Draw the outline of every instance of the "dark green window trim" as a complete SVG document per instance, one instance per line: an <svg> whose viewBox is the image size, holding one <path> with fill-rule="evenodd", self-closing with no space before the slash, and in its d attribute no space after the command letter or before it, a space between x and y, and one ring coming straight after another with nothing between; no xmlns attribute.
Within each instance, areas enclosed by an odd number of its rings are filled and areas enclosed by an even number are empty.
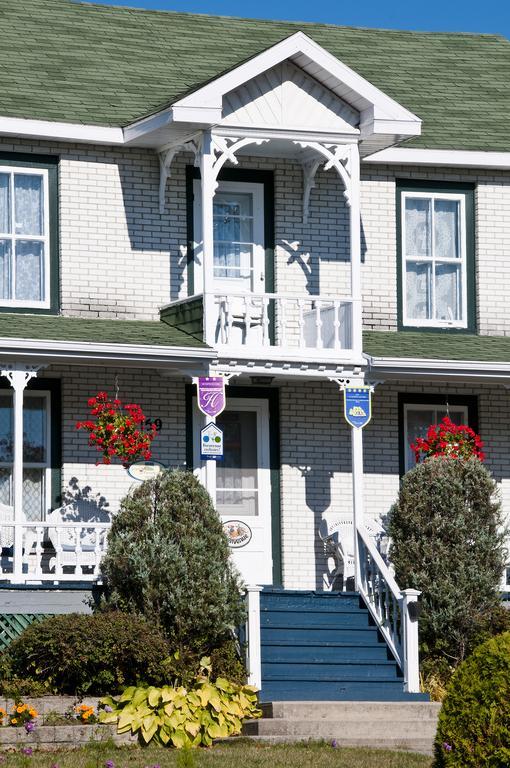
<svg viewBox="0 0 510 768"><path fill-rule="evenodd" d="M226 391L227 399L231 397L240 398L254 398L267 399L269 408L269 438L270 460L271 513L273 568L273 586L282 586L281 527L280 480L280 427L279 404L279 390L267 387L227 386ZM196 385L186 385L185 397L186 401L186 465L189 470L193 470L193 397L196 397Z"/></svg>
<svg viewBox="0 0 510 768"><path fill-rule="evenodd" d="M275 245L274 222L274 175L272 171L268 171L252 169L225 168L219 173L218 181L232 181L252 183L259 183L264 185L264 237L265 259L265 292L274 292L275 281L274 266L274 251ZM190 165L186 167L186 194L187 206L186 210L187 230L187 248L188 258L187 262L188 286L188 295L194 295L193 259L194 228L193 223L193 204L194 200L193 187L193 181L200 178L200 169Z"/></svg>
<svg viewBox="0 0 510 768"><path fill-rule="evenodd" d="M398 331L453 333L476 333L476 277L475 254L475 218L474 199L475 185L470 183L396 179L396 217L397 239L397 313ZM467 328L452 328L444 327L404 325L403 318L402 249L401 229L402 217L402 192L448 192L461 194L465 195L466 229L466 268L467 290Z"/></svg>
<svg viewBox="0 0 510 768"><path fill-rule="evenodd" d="M441 394L413 393L399 392L398 397L399 450L399 473L401 478L405 473L405 454L406 450L404 408L405 405L441 405L462 406L467 407L468 419L468 424L473 430L478 431L478 397L471 395L462 396L460 395Z"/></svg>
<svg viewBox="0 0 510 768"><path fill-rule="evenodd" d="M50 306L42 308L32 308L0 306L0 312L32 314L58 314L60 305L59 256L58 196L58 187L59 183L58 174L58 168L59 158L51 155L28 154L0 152L0 166L6 165L44 169L48 171L49 209L49 226L50 248L49 260L50 270Z"/></svg>
<svg viewBox="0 0 510 768"><path fill-rule="evenodd" d="M61 505L62 495L61 481L62 463L62 415L61 392L61 383L60 379L42 378L40 379L31 379L27 386L27 390L34 391L46 391L50 393L51 427L49 464L51 469L51 499L52 509L56 508ZM4 377L0 377L0 390L11 390L10 384Z"/></svg>

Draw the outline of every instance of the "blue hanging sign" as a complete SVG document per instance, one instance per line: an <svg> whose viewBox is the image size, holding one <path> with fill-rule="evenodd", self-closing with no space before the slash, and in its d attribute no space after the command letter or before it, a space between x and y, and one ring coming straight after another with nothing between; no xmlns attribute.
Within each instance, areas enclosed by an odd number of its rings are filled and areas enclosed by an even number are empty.
<svg viewBox="0 0 510 768"><path fill-rule="evenodd" d="M344 413L346 421L352 426L358 428L363 428L368 424L372 416L371 405L371 386L361 386L359 387L346 387L344 390Z"/></svg>

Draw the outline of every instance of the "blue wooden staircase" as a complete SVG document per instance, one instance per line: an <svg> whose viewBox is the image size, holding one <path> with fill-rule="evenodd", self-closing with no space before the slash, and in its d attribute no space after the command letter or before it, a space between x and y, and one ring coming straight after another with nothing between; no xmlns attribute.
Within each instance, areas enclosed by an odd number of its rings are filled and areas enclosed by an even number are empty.
<svg viewBox="0 0 510 768"><path fill-rule="evenodd" d="M263 590L260 596L262 675L261 701L411 701L428 700L428 695L404 693L401 671L357 592L311 592L270 589Z"/></svg>

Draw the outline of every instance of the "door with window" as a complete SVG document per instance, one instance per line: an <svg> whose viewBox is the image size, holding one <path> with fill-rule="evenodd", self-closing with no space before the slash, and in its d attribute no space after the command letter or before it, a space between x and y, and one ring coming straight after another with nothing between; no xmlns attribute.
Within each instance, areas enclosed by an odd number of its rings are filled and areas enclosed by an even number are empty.
<svg viewBox="0 0 510 768"><path fill-rule="evenodd" d="M272 547L269 424L269 405L266 399L238 398L229 398L225 411L217 417L216 423L222 428L224 436L224 459L216 462L216 493L217 507L230 543L232 557L245 582L256 584L271 584L273 580ZM200 457L200 429L203 424L203 418L195 404L194 415L194 466L204 482L204 469Z"/></svg>
<svg viewBox="0 0 510 768"><path fill-rule="evenodd" d="M468 405L434 405L425 403L404 403L404 444L405 448L404 459L404 471L406 472L415 466L416 462L414 454L410 447L418 437L424 438L430 425L439 424L444 417L448 416L455 425L469 424Z"/></svg>
<svg viewBox="0 0 510 768"><path fill-rule="evenodd" d="M220 181L213 199L214 265L214 292L229 294L263 293L265 289L264 203L264 185L259 183ZM201 187L200 180L195 180L194 185L195 278L195 292L200 293L203 289L202 261L201 206Z"/></svg>
<svg viewBox="0 0 510 768"><path fill-rule="evenodd" d="M46 512L51 506L50 431L50 392L25 390L24 397L23 428L24 437L23 454L23 510L26 518L30 521L44 520ZM0 389L0 502L12 506L14 497L13 478L13 392L7 389Z"/></svg>

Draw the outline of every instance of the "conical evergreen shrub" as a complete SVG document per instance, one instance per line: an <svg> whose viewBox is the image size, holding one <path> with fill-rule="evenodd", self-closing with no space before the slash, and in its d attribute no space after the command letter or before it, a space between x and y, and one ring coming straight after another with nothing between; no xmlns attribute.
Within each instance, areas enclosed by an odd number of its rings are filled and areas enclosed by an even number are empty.
<svg viewBox="0 0 510 768"><path fill-rule="evenodd" d="M192 473L178 470L164 471L154 479L145 481L123 499L108 536L108 550L102 562L102 569L110 594L110 603L141 615L161 626L173 647L199 655L209 653L220 646L244 620L244 608L240 594L241 582L231 563L228 544L219 518L206 491Z"/></svg>
<svg viewBox="0 0 510 768"><path fill-rule="evenodd" d="M477 458L459 459L441 457L427 459L407 473L403 478L398 500L390 512L388 530L391 540L390 557L399 587L421 589L422 611L420 618L420 640L424 656L444 657L452 667L459 663L483 636L503 629L505 622L498 588L504 568L504 534L501 523L501 511L495 482L486 468Z"/></svg>

